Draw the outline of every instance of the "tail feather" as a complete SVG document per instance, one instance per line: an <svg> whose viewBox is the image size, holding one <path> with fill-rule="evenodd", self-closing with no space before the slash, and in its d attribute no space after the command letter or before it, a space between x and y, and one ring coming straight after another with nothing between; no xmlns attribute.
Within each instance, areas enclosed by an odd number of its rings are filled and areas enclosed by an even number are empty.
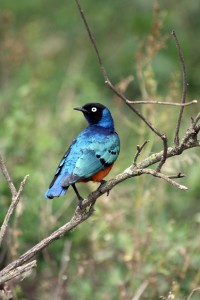
<svg viewBox="0 0 200 300"><path fill-rule="evenodd" d="M59 181L57 182L56 182L49 188L45 194L45 197L50 199L54 199L52 198L57 197L64 196L67 191L69 187L70 186L64 187L62 187L60 183L60 181Z"/></svg>

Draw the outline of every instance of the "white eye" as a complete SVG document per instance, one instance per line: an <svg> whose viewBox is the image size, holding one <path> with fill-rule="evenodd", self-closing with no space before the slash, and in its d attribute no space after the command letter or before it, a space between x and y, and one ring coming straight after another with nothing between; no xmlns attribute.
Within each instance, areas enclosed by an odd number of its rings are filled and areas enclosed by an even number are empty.
<svg viewBox="0 0 200 300"><path fill-rule="evenodd" d="M96 112L97 110L97 108L96 107L92 107L91 110L92 112Z"/></svg>

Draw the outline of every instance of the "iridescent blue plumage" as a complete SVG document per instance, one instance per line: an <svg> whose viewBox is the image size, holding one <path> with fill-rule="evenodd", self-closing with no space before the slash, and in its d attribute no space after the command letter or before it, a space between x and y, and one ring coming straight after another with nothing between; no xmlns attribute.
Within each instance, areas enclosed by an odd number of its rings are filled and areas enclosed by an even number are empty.
<svg viewBox="0 0 200 300"><path fill-rule="evenodd" d="M55 175L49 188L45 195L48 198L63 196L71 184L74 188L74 183L85 180L85 181L94 180L94 175L112 165L118 157L120 146L119 138L114 128L114 123L109 110L101 104L95 103L91 103L75 109L83 112L89 124L87 128L80 133L73 141L61 161L56 171Z"/></svg>

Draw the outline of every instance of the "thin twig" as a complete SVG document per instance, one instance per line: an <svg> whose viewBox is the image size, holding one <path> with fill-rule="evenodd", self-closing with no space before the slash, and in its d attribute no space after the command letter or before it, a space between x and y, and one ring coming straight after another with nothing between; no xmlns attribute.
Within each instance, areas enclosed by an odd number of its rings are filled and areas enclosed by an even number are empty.
<svg viewBox="0 0 200 300"><path fill-rule="evenodd" d="M193 123L193 127L195 127L200 119L200 111L197 116L196 115L195 119L192 119Z"/></svg>
<svg viewBox="0 0 200 300"><path fill-rule="evenodd" d="M193 100L190 102L184 103L168 102L157 101L149 100L132 101L127 100L128 103L133 104L154 104L163 105L178 106L189 106L195 104L199 103L198 102L197 100Z"/></svg>
<svg viewBox="0 0 200 300"><path fill-rule="evenodd" d="M144 142L141 146L139 145L137 145L137 151L134 158L133 163L134 166L136 166L136 163L138 158L146 144L150 141L147 140L145 141Z"/></svg>
<svg viewBox="0 0 200 300"><path fill-rule="evenodd" d="M14 211L17 206L20 199L20 196L22 192L26 182L28 178L28 175L26 175L21 183L18 191L16 192L15 192L16 190L9 176L9 184L13 185L12 186L12 188L11 192L14 193L12 192L16 193L14 195L12 194L12 199L10 206L7 212L1 227L0 232L0 246L2 242L5 234L11 217ZM7 170L5 166L5 163L4 166L5 170ZM8 172L7 174L9 175ZM8 184L8 181L7 182Z"/></svg>
<svg viewBox="0 0 200 300"><path fill-rule="evenodd" d="M181 185L175 181L173 180L168 176L151 169L142 169L141 172L141 174L149 174L154 176L158 178L160 178L166 181L174 186L179 189L185 191L189 190L188 189L186 186L182 185Z"/></svg>
<svg viewBox="0 0 200 300"><path fill-rule="evenodd" d="M200 287L193 289L192 291L187 298L187 300L191 300L191 298L195 292L198 292L196 291L200 292Z"/></svg>
<svg viewBox="0 0 200 300"><path fill-rule="evenodd" d="M145 280L137 290L135 294L132 299L133 300L139 300L149 284L149 283L146 279L146 282Z"/></svg>
<svg viewBox="0 0 200 300"><path fill-rule="evenodd" d="M14 270L25 263L50 244L56 240L62 237L65 233L70 231L86 220L91 216L92 212L91 210L87 211L86 208L96 201L101 195L108 192L115 186L121 182L127 179L135 176L139 176L145 174L149 174L163 179L177 187L185 191L187 188L183 186L178 184L167 176L160 173L154 170L148 169L143 169L154 164L160 162L161 165L165 162L166 158L177 155L181 154L184 150L199 146L199 142L197 140L197 129L195 133L193 127L188 130L183 141L180 146L167 148L167 140L166 136L161 134L157 129L153 127L149 121L144 117L132 106L128 103L126 97L117 91L109 80L104 67L101 60L100 56L93 37L88 26L78 0L75 0L77 4L92 43L95 49L104 78L108 87L126 103L163 141L164 147L164 151L158 152L160 153L155 153L141 162L135 167L132 165L128 168L125 171L109 181L100 189L98 189L90 194L87 199L83 200L83 209L81 210L77 207L73 216L71 220L48 236L35 245L30 249L19 257L19 258L12 262L1 271L0 272L0 284L4 283L6 280L1 277Z"/></svg>
<svg viewBox="0 0 200 300"><path fill-rule="evenodd" d="M22 276L22 280L23 279L28 276L29 276L33 268L35 268L37 266L37 262L38 261L34 260L30 262L21 266L16 267L16 268L11 270L11 271L6 273L5 275L1 276L1 282L6 282L16 277L21 276Z"/></svg>
<svg viewBox="0 0 200 300"><path fill-rule="evenodd" d="M127 102L131 100L129 100L121 93L116 89L109 79L106 70L104 66L98 49L94 38L92 34L82 8L80 4L79 0L75 0L76 3L82 19L86 28L88 35L93 46L98 59L99 65L102 71L103 76L106 84L119 98L123 100L130 109L148 126L156 135L160 137L160 138L163 142L164 151L163 152L163 156L158 167L158 171L160 171L162 167L166 160L167 150L167 139L166 135L159 132L139 111L133 106L129 103Z"/></svg>
<svg viewBox="0 0 200 300"><path fill-rule="evenodd" d="M184 59L182 50L180 45L176 34L174 30L172 31L172 35L175 41L176 46L178 50L178 54L180 61L182 72L183 83L182 92L182 104L184 104L186 100L187 86L187 76L186 72ZM175 133L174 142L176 146L179 145L180 140L179 135L179 133L181 122L184 109L184 107L183 105L180 109L179 113L178 120Z"/></svg>
<svg viewBox="0 0 200 300"><path fill-rule="evenodd" d="M171 179L176 179L183 178L186 176L180 172L181 173L176 174L178 175L172 175L168 177Z"/></svg>
<svg viewBox="0 0 200 300"><path fill-rule="evenodd" d="M18 192L17 191L12 181L8 171L3 160L2 156L0 154L0 168L5 179L11 191L12 196L16 196L14 195Z"/></svg>
<svg viewBox="0 0 200 300"><path fill-rule="evenodd" d="M75 0L78 7L78 9L80 13L85 26L90 39L90 41L91 41L96 53L99 63L100 66L103 74L104 80L105 78L105 82L106 84L109 80L107 74L107 73L101 59L98 48L97 48L95 40L90 29L84 14L83 10L80 5L79 0Z"/></svg>

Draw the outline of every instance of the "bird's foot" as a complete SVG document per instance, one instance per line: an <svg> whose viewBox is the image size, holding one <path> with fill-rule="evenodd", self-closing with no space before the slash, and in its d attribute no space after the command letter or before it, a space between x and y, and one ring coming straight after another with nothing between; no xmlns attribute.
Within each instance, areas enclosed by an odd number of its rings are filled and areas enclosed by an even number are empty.
<svg viewBox="0 0 200 300"><path fill-rule="evenodd" d="M105 180L101 180L100 184L98 188L99 191L101 192L102 187L108 182ZM109 196L109 191L107 191L107 196Z"/></svg>
<svg viewBox="0 0 200 300"><path fill-rule="evenodd" d="M72 184L72 186L75 192L78 199L78 205L81 211L83 208L82 203L83 199L80 195L75 185L76 184Z"/></svg>
<svg viewBox="0 0 200 300"><path fill-rule="evenodd" d="M82 197L78 197L78 205L81 211L83 208L82 203L84 199Z"/></svg>

